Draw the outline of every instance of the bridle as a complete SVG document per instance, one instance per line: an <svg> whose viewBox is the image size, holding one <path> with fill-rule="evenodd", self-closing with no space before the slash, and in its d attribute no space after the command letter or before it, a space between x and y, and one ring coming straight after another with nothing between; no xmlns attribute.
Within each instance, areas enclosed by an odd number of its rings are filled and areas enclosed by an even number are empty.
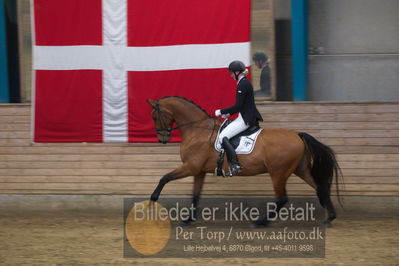
<svg viewBox="0 0 399 266"><path fill-rule="evenodd" d="M166 123L164 119L165 116L169 116L166 113L161 110L159 104L157 100L153 106L153 107L158 113L158 118L160 122L160 128L156 128L156 133L163 137L169 137L172 131L178 128L176 127L165 127ZM163 132L166 131L166 133Z"/></svg>
<svg viewBox="0 0 399 266"><path fill-rule="evenodd" d="M156 110L158 113L158 118L160 122L161 127L157 128L155 128L157 133L158 134L164 138L165 137L169 137L172 131L176 130L180 128L206 120L212 118L216 118L215 117L209 116L205 118L199 120L191 121L179 126L173 127L166 127L165 116L169 117L170 119L170 116L160 109L159 103L160 102L156 101L153 106L153 110ZM216 120L214 119L214 129L212 130L212 134L210 137L211 140L213 133L216 126Z"/></svg>

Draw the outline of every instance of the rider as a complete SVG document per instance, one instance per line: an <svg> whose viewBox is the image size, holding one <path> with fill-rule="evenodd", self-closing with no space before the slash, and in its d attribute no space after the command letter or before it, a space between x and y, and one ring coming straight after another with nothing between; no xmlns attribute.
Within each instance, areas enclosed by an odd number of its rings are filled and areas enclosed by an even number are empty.
<svg viewBox="0 0 399 266"><path fill-rule="evenodd" d="M237 81L236 100L235 105L225 109L219 109L215 111L215 116L227 117L238 112L238 117L225 128L219 135L219 140L221 140L221 144L226 153L231 166L228 175L232 176L238 174L242 169L239 164L235 150L229 140L236 135L242 132L251 126L257 125L259 121L263 121L262 117L256 107L253 88L246 76L248 72L243 62L237 60L230 63L228 67L228 71L231 72L231 77Z"/></svg>

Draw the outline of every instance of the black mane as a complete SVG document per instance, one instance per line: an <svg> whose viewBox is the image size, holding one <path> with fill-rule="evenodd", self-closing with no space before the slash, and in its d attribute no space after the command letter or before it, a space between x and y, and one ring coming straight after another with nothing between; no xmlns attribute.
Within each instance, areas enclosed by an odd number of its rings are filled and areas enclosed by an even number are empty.
<svg viewBox="0 0 399 266"><path fill-rule="evenodd" d="M207 111L205 110L200 106L194 102L184 97L178 96L166 96L160 99L171 98L176 98L181 99L187 102L192 104L198 108L202 111L209 117L211 116L207 113Z"/></svg>

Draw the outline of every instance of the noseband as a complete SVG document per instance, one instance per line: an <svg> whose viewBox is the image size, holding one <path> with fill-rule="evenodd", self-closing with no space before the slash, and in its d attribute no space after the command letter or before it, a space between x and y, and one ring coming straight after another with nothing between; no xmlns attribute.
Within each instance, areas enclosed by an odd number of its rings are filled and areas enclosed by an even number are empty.
<svg viewBox="0 0 399 266"><path fill-rule="evenodd" d="M158 118L160 121L161 128L156 128L156 132L163 137L169 137L170 133L174 130L178 128L177 127L173 128L169 127L165 127L164 115L165 116L169 116L162 111L161 110L158 101L157 101L154 106L154 108L158 113ZM162 132L165 131L166 131L166 133Z"/></svg>

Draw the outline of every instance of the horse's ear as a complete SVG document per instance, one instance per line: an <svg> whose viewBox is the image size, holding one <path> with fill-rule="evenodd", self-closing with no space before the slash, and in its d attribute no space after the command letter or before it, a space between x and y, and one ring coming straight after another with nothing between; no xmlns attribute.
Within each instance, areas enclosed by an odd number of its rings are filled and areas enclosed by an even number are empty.
<svg viewBox="0 0 399 266"><path fill-rule="evenodd" d="M149 98L145 101L153 107L155 106L155 101L154 101Z"/></svg>

